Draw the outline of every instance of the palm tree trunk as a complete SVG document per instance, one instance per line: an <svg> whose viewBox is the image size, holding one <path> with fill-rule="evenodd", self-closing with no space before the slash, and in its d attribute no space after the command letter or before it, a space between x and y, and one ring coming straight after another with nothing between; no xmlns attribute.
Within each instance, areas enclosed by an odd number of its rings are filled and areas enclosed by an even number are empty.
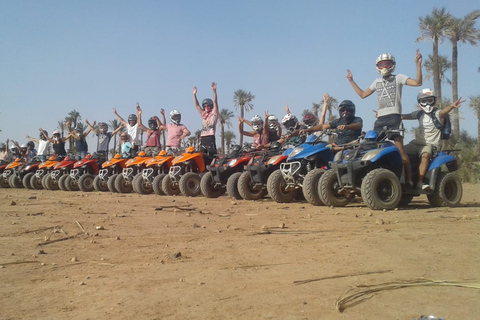
<svg viewBox="0 0 480 320"><path fill-rule="evenodd" d="M457 42L452 42L452 94L453 102L458 100L458 49ZM460 136L459 115L458 109L454 108L453 111L453 120L454 130L453 134L454 138L458 138Z"/></svg>
<svg viewBox="0 0 480 320"><path fill-rule="evenodd" d="M242 105L241 104L240 109L241 114L240 117L243 118L244 118L244 106ZM244 135L240 134L240 146L243 146L243 136ZM242 122L241 126L242 130L244 129L243 126L244 125Z"/></svg>
<svg viewBox="0 0 480 320"><path fill-rule="evenodd" d="M438 99L441 100L442 98L441 87L440 68L438 54L438 38L436 35L433 40L433 55L434 71L433 69L434 77L434 90L436 94Z"/></svg>
<svg viewBox="0 0 480 320"><path fill-rule="evenodd" d="M224 124L221 123L220 126L221 124L221 140L222 154L224 155L226 154L225 149L225 145L224 128Z"/></svg>

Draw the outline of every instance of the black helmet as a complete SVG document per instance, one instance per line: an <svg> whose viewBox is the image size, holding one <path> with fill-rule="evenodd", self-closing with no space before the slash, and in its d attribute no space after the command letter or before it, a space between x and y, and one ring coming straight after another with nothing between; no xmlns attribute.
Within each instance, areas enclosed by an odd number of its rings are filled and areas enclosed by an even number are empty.
<svg viewBox="0 0 480 320"><path fill-rule="evenodd" d="M137 116L135 114L130 114L128 117L128 121L131 122L129 121L133 121L137 122Z"/></svg>
<svg viewBox="0 0 480 320"><path fill-rule="evenodd" d="M150 117L152 118L149 118L148 123L148 127L152 130L156 130L158 129L158 125L156 119L154 117Z"/></svg>
<svg viewBox="0 0 480 320"><path fill-rule="evenodd" d="M32 141L28 141L27 144L27 149L33 150L35 145L34 146L34 142Z"/></svg>
<svg viewBox="0 0 480 320"><path fill-rule="evenodd" d="M205 110L205 106L207 106L211 108L213 108L213 100L208 98L207 98L202 101L202 109Z"/></svg>
<svg viewBox="0 0 480 320"><path fill-rule="evenodd" d="M341 102L339 106L339 114L341 119L342 117L347 120L350 118L353 118L355 115L355 109L356 111L355 105L352 101L348 100L345 100ZM345 111L349 111L347 112L350 113L344 116L341 114Z"/></svg>

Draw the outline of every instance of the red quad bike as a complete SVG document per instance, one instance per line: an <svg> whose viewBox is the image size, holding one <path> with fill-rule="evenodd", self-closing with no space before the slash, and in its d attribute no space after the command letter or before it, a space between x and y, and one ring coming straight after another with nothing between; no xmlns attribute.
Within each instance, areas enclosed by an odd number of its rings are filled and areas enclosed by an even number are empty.
<svg viewBox="0 0 480 320"><path fill-rule="evenodd" d="M225 190L229 196L238 199L242 199L238 191L237 183L239 178L244 170L244 166L247 165L254 153L250 151L250 146L246 145L243 149L240 145L235 145L227 156L214 158L210 165L208 167L208 172L203 175L200 186L203 195L208 198L216 198L224 194Z"/></svg>
<svg viewBox="0 0 480 320"><path fill-rule="evenodd" d="M126 166L127 158L121 158L121 154L116 154L111 160L107 161L102 164L102 169L99 170L98 175L94 178L93 182L93 186L96 191L103 192L109 191L114 192L118 192L115 188L114 184L117 177L123 170Z"/></svg>
<svg viewBox="0 0 480 320"><path fill-rule="evenodd" d="M99 173L99 167L104 160L96 158L92 158L89 153L85 158L78 161L74 164L73 168L70 172L70 177L66 180L72 179L78 186L81 191L86 192L90 192L94 190L94 186L93 184L95 176Z"/></svg>
<svg viewBox="0 0 480 320"><path fill-rule="evenodd" d="M189 196L194 197L200 195L201 192L200 187L201 175L205 170L204 153L196 152L193 147L188 147L185 153L173 159L168 175L163 178L162 183L162 188L165 194L170 195L177 195L181 192L185 196Z"/></svg>
<svg viewBox="0 0 480 320"><path fill-rule="evenodd" d="M50 174L53 168L56 164L60 162L60 159L57 159L54 154L46 161L39 164L37 169L35 173L31 178L30 181L30 185L32 188L37 190L44 189L43 180L46 176Z"/></svg>
<svg viewBox="0 0 480 320"><path fill-rule="evenodd" d="M115 179L114 185L117 192L122 193L130 193L133 189L133 181L136 175L139 174L141 175L142 171L145 166L145 163L152 157L146 157L144 151L142 151L134 158L130 159L125 163L125 167L122 172L122 173L118 175Z"/></svg>
<svg viewBox="0 0 480 320"><path fill-rule="evenodd" d="M166 153L163 149L157 156L147 161L141 175L136 175L133 181L133 189L136 193L143 194L149 194L153 192L159 195L164 195L161 185L163 179L168 173L172 163L174 157L166 154Z"/></svg>
<svg viewBox="0 0 480 320"><path fill-rule="evenodd" d="M23 187L22 182L21 180L17 178L19 170L25 165L25 161L21 158L17 158L12 162L8 164L7 164L2 174L3 180L7 182L8 183L8 187L17 188L21 188Z"/></svg>
<svg viewBox="0 0 480 320"><path fill-rule="evenodd" d="M25 188L30 189L34 189L32 185L31 184L31 180L32 178L35 174L38 169L38 168L41 163L37 158L34 158L33 160L26 163L17 173L15 178L17 181L12 183L17 183L17 184L21 183Z"/></svg>
<svg viewBox="0 0 480 320"><path fill-rule="evenodd" d="M42 181L42 183L45 189L50 190L74 191L78 191L78 185L72 182L68 185L66 185L66 180L69 176L69 173L73 166L76 161L75 159L72 159L68 156L61 161L54 165L52 172L46 175Z"/></svg>

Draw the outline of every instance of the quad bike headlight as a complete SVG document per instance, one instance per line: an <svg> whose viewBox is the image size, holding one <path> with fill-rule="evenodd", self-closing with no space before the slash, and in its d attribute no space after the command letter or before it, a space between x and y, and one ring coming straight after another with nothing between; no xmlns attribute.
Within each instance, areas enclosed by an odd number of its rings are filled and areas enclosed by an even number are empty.
<svg viewBox="0 0 480 320"><path fill-rule="evenodd" d="M232 159L234 160L230 160L228 163L228 166L233 166L236 162L237 164L238 159Z"/></svg>
<svg viewBox="0 0 480 320"><path fill-rule="evenodd" d="M382 150L383 149L378 149L367 152L365 155L364 154L361 160L363 161L367 161L372 159L376 157Z"/></svg>
<svg viewBox="0 0 480 320"><path fill-rule="evenodd" d="M267 161L267 165L269 165L273 164L281 157L283 156L281 155L277 155L275 156L274 156Z"/></svg>
<svg viewBox="0 0 480 320"><path fill-rule="evenodd" d="M297 147L290 153L288 157L291 158L295 157L297 155L304 150L304 148L300 146L298 147Z"/></svg>

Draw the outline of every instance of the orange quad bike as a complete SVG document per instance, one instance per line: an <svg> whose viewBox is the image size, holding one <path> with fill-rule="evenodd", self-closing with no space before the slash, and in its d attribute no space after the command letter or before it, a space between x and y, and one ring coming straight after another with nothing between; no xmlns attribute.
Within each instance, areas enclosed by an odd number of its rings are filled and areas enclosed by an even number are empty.
<svg viewBox="0 0 480 320"><path fill-rule="evenodd" d="M68 156L61 161L54 165L51 172L44 177L42 183L45 189L50 190L74 191L78 191L78 185L70 181L70 185L66 185L66 180L69 175L70 170L72 169L74 164L76 160L71 158Z"/></svg>
<svg viewBox="0 0 480 320"><path fill-rule="evenodd" d="M163 192L168 195L177 195L181 193L185 196L195 197L201 194L201 190L200 186L201 176L205 171L206 167L205 166L204 154L200 152L195 152L194 147L188 147L185 153L176 157L172 162L172 166L170 167L169 174L162 179L162 186Z"/></svg>
<svg viewBox="0 0 480 320"><path fill-rule="evenodd" d="M44 189L43 183L43 179L50 173L55 165L60 162L60 159L56 158L54 154L46 161L39 164L37 169L35 173L31 178L30 181L30 185L32 188L37 190Z"/></svg>
<svg viewBox="0 0 480 320"><path fill-rule="evenodd" d="M86 192L90 192L94 190L93 182L95 177L99 171L99 167L102 163L104 159L94 158L89 154L85 158L78 161L74 164L73 168L70 172L69 178L66 180L73 180L78 186L81 191Z"/></svg>
<svg viewBox="0 0 480 320"><path fill-rule="evenodd" d="M117 176L122 173L123 170L126 166L127 158L122 158L120 154L116 154L112 159L103 163L98 173L95 177L93 181L93 186L96 191L103 192L109 191L114 192L118 192L115 188L114 184Z"/></svg>
<svg viewBox="0 0 480 320"><path fill-rule="evenodd" d="M130 193L133 189L133 181L136 175L141 175L142 171L145 166L146 162L152 158L145 156L145 152L141 150L136 157L128 160L125 164L125 168L123 168L122 173L118 175L115 179L114 185L117 192L122 193Z"/></svg>
<svg viewBox="0 0 480 320"><path fill-rule="evenodd" d="M161 185L163 179L168 173L173 161L174 157L171 155L167 155L165 151L161 150L157 156L147 161L141 175L136 175L133 181L133 189L136 193L143 194L149 194L153 192L159 195L164 195Z"/></svg>
<svg viewBox="0 0 480 320"><path fill-rule="evenodd" d="M14 161L7 164L2 174L4 182L6 180L10 188L22 188L23 186L22 181L18 178L16 177L19 177L19 172L26 162L23 158L16 158Z"/></svg>

